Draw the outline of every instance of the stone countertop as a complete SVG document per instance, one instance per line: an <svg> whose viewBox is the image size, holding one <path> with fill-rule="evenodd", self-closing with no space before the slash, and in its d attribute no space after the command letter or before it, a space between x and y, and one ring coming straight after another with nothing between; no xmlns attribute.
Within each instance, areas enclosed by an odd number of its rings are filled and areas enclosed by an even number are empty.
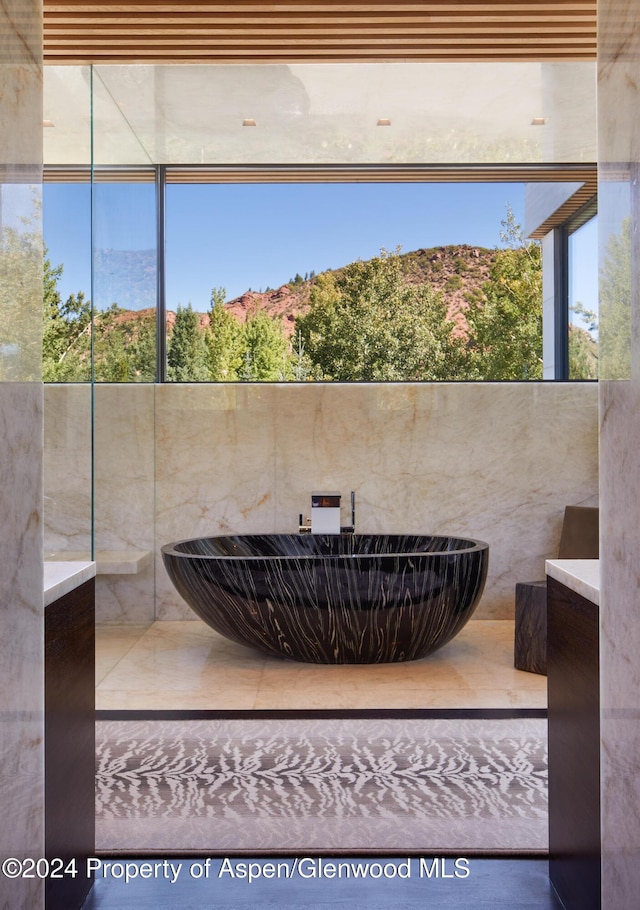
<svg viewBox="0 0 640 910"><path fill-rule="evenodd" d="M44 603L45 607L76 588L96 575L96 562L67 561L44 561Z"/></svg>
<svg viewBox="0 0 640 910"><path fill-rule="evenodd" d="M559 559L546 561L546 574L564 585L571 590L599 606L600 577L599 559Z"/></svg>

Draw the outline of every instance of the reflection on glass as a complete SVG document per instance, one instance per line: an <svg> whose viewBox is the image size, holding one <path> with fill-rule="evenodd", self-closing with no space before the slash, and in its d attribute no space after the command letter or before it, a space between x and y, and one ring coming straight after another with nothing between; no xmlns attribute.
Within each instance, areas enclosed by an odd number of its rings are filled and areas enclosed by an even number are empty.
<svg viewBox="0 0 640 910"><path fill-rule="evenodd" d="M97 183L93 185L94 246L91 250L92 187L89 182L51 183L45 185L45 307L43 353L43 371L45 382L82 382L92 380L92 354L95 381L118 382L154 382L156 371L156 317L157 275L155 189L154 183Z"/></svg>
<svg viewBox="0 0 640 910"><path fill-rule="evenodd" d="M594 217L569 236L569 380L592 380L598 378L598 218Z"/></svg>
<svg viewBox="0 0 640 910"><path fill-rule="evenodd" d="M45 382L88 382L91 378L91 190L89 181L74 183L46 183L43 187L43 228L45 248L44 281L43 377Z"/></svg>
<svg viewBox="0 0 640 910"><path fill-rule="evenodd" d="M41 378L40 341L41 325L37 316L41 297L42 249L40 187L15 180L0 185L0 381L33 381Z"/></svg>
<svg viewBox="0 0 640 910"><path fill-rule="evenodd" d="M629 380L632 375L632 277L634 266L632 255L634 241L632 227L631 204L633 197L629 190L629 185L622 181L606 180L602 182L602 200L600 258L600 378L607 380Z"/></svg>
<svg viewBox="0 0 640 910"><path fill-rule="evenodd" d="M595 62L579 61L570 63L534 62L459 63L427 62L358 64L331 63L151 66L95 65L96 125L100 164L121 165L149 162L171 165L354 163L397 164L408 163L571 162L595 160Z"/></svg>

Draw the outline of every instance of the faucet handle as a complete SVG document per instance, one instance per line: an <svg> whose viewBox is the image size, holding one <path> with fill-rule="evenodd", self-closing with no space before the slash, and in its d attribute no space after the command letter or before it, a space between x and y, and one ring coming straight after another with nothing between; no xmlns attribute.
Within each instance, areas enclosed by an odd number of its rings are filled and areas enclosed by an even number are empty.
<svg viewBox="0 0 640 910"><path fill-rule="evenodd" d="M311 524L309 519L303 519L303 515L301 512L299 515L299 526L298 530L299 534L311 534Z"/></svg>
<svg viewBox="0 0 640 910"><path fill-rule="evenodd" d="M351 525L341 527L341 533L348 533L355 534L355 492L351 490Z"/></svg>

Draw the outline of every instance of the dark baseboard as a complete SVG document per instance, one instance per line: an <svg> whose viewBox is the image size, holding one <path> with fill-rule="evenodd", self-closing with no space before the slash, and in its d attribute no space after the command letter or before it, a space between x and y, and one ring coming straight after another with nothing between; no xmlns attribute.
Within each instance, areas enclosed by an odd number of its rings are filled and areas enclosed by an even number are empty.
<svg viewBox="0 0 640 910"><path fill-rule="evenodd" d="M457 709L329 709L307 710L302 709L288 710L160 710L143 709L123 710L96 710L96 721L122 721L214 720L321 719L497 719L547 718L547 710L543 708L461 708Z"/></svg>

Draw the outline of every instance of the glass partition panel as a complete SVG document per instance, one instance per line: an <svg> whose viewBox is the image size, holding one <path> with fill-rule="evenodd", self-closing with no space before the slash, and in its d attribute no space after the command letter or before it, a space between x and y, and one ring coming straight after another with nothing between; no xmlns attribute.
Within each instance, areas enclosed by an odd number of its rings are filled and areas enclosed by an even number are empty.
<svg viewBox="0 0 640 910"><path fill-rule="evenodd" d="M160 164L229 164L378 163L578 162L596 160L595 103L595 62L588 61L567 63L521 62L474 63L272 64L129 66L95 66L101 96L100 116L106 126L102 146L102 164L129 164L145 160ZM127 131L119 129L118 112L126 119Z"/></svg>
<svg viewBox="0 0 640 910"><path fill-rule="evenodd" d="M89 559L92 554L92 499L91 296L91 247L90 120L91 104L89 67L46 67L44 83L44 154L47 167L43 189L44 283L43 363L44 393L44 545L46 559Z"/></svg>
<svg viewBox="0 0 640 910"><path fill-rule="evenodd" d="M102 621L146 622L154 618L154 561L155 479L154 398L158 264L156 197L156 173L131 128L124 99L122 105L113 98L97 72L93 74L91 195L92 199L93 408L94 422L94 544L98 575L96 590L96 617Z"/></svg>

